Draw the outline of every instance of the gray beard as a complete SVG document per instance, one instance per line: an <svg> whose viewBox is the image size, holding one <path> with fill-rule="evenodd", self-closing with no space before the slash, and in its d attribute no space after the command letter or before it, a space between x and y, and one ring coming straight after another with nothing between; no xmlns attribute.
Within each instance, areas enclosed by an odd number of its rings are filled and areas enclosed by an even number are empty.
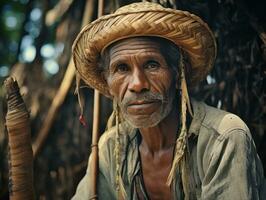
<svg viewBox="0 0 266 200"><path fill-rule="evenodd" d="M174 94L162 95L148 91L139 94L135 94L129 97L130 98L124 98L122 102L118 102L118 105L121 111L121 113L123 117L132 127L137 128L142 128L153 127L160 123L164 118L168 116L171 111L173 107ZM134 101L135 100L140 100L147 101L154 100L159 101L161 102L159 108L149 116L144 115L143 118L137 119L136 119L131 115L127 113L127 108L129 104L130 101Z"/></svg>

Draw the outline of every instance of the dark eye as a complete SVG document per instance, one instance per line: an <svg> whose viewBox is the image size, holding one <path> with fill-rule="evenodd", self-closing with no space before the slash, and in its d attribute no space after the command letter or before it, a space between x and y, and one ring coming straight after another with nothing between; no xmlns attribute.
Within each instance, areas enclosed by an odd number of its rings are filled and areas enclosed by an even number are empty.
<svg viewBox="0 0 266 200"><path fill-rule="evenodd" d="M151 60L147 62L144 67L146 68L144 69L156 69L160 67L160 64L156 61Z"/></svg>
<svg viewBox="0 0 266 200"><path fill-rule="evenodd" d="M129 70L129 68L127 64L120 64L116 66L116 72L125 72Z"/></svg>

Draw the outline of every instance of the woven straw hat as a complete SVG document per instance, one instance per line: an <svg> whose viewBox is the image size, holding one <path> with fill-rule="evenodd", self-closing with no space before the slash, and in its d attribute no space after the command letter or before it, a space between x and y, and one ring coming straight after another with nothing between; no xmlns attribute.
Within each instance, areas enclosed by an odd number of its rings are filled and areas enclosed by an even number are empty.
<svg viewBox="0 0 266 200"><path fill-rule="evenodd" d="M187 78L190 85L194 85L203 79L211 69L216 56L216 43L213 34L206 23L202 21L199 17L186 11L176 10L162 7L161 5L154 3L143 2L139 3L135 3L119 8L115 13L101 17L84 27L79 34L74 42L72 49L75 66L81 77L89 86L98 90L106 96L110 97L107 85L101 74L98 65L102 50L112 43L125 38L141 36L153 36L167 39L175 43L185 53L191 68L191 72Z"/></svg>

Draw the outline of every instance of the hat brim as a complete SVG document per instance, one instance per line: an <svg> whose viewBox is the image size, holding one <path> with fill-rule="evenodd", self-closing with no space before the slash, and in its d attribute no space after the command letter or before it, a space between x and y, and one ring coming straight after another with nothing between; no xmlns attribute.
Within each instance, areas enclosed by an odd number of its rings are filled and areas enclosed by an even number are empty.
<svg viewBox="0 0 266 200"><path fill-rule="evenodd" d="M216 56L216 43L212 32L209 28L208 25L195 15L188 12L155 6L154 8L145 6L133 9L127 9L119 8L119 12L104 16L98 19L84 27L75 40L72 48L73 54L73 58L75 66L82 79L90 86L106 96L110 97L108 86L102 75L98 65L102 50L111 44L122 39L143 36L161 37L169 40L176 44L186 55L191 68L189 76L187 79L190 85L194 85L201 81L208 73L212 67Z"/></svg>

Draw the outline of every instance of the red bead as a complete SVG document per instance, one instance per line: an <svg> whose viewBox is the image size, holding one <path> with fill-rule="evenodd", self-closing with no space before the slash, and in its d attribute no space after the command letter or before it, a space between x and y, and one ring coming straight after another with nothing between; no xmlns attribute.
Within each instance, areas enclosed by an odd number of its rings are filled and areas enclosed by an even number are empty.
<svg viewBox="0 0 266 200"><path fill-rule="evenodd" d="M80 123L85 127L87 127L87 124L83 115L80 115L79 118Z"/></svg>

